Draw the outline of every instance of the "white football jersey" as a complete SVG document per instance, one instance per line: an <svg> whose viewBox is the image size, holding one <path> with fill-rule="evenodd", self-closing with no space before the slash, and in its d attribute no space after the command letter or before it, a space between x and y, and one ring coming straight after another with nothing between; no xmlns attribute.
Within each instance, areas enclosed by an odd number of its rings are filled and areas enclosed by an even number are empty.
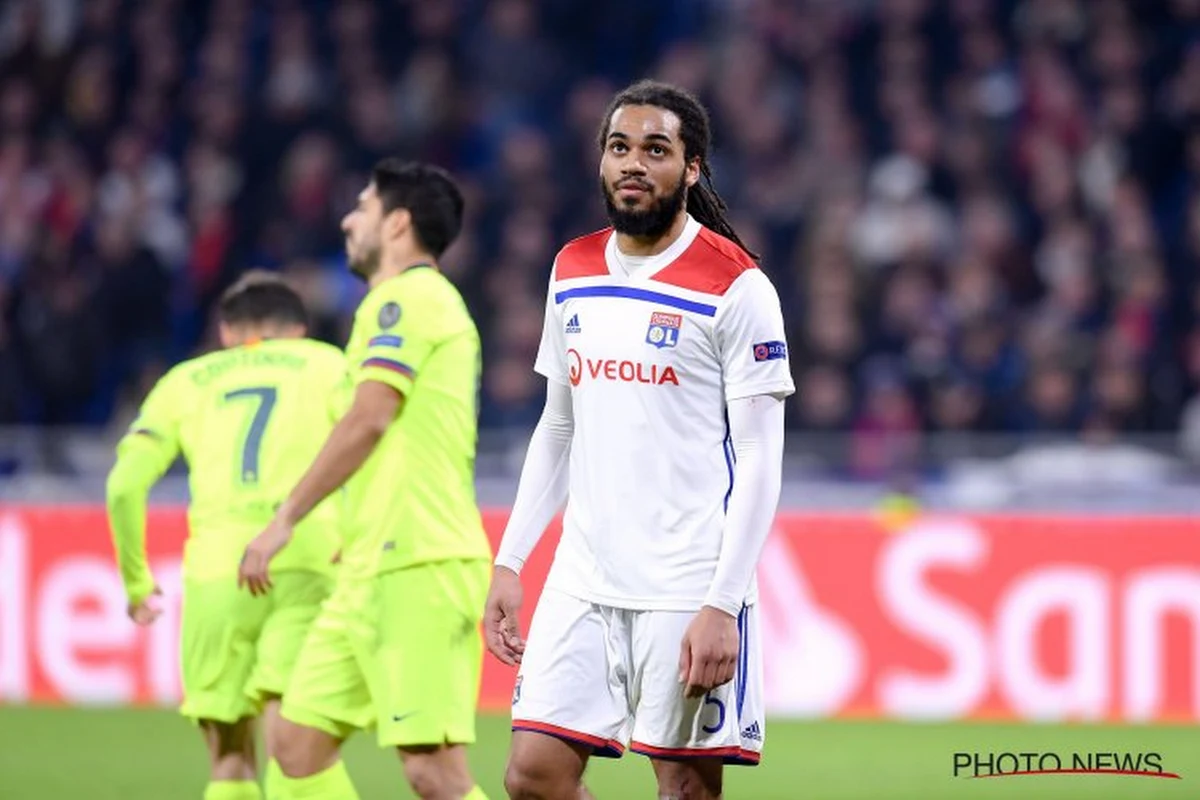
<svg viewBox="0 0 1200 800"><path fill-rule="evenodd" d="M728 400L766 394L785 396L794 392L780 303L773 285L741 248L690 218L681 237L662 253L644 260L627 273L631 259L619 253L611 228L571 241L560 251L554 263L536 372L572 388L574 426L564 530L546 585L591 602L621 608L648 610L696 610L702 605L714 575L722 539L726 508L736 473L726 411Z"/></svg>

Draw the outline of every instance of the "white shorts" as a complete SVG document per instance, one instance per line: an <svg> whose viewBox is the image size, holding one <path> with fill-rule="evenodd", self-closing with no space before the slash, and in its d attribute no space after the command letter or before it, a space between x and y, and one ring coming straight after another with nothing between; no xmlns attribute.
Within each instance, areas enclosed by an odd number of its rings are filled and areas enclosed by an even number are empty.
<svg viewBox="0 0 1200 800"><path fill-rule="evenodd" d="M513 729L543 733L578 744L591 745L594 756L619 757L626 749L658 759L721 757L729 764L758 764L765 736L762 694L762 663L757 608L744 606L737 620L740 638L739 657L734 679L699 698L687 699L678 676L681 641L696 612L633 611L594 604L552 589L545 589L535 610L513 696Z"/></svg>

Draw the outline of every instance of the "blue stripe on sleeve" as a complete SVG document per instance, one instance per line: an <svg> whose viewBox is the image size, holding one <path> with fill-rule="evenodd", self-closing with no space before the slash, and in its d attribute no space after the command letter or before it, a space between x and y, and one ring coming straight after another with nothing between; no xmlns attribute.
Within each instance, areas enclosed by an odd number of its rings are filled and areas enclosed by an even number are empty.
<svg viewBox="0 0 1200 800"><path fill-rule="evenodd" d="M373 337L368 341L368 347L375 347L380 346L387 347L400 348L403 343L403 338L397 335L389 334L381 334Z"/></svg>

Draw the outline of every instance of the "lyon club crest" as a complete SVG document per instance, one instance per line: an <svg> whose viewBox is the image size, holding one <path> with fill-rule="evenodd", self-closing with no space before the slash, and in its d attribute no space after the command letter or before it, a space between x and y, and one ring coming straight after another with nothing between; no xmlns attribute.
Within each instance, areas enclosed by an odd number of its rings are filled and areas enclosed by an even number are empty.
<svg viewBox="0 0 1200 800"><path fill-rule="evenodd" d="M659 312L654 312L651 317L647 334L646 342L660 349L664 348L675 347L678 341L682 320L682 315Z"/></svg>

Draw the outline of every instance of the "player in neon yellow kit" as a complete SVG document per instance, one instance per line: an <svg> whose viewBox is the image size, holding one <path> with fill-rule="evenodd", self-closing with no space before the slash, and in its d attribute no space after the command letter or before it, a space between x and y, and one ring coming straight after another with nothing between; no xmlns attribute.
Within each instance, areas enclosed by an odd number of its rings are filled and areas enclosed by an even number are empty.
<svg viewBox="0 0 1200 800"><path fill-rule="evenodd" d="M481 616L490 576L491 551L475 500L474 475L480 347L477 329L458 291L435 265L460 230L464 202L453 180L439 168L387 159L376 166L373 178L343 222L351 268L371 287L356 316L346 355L356 374L354 403L270 525L247 549L240 578L255 594L269 590L274 580L272 557L289 541L298 542L307 534L293 527L323 498L346 482L353 520L337 584L305 644L285 696L279 763L285 775L279 797L348 800L358 797L338 755L340 745L355 730L375 727L380 747L397 747L410 785L421 798L484 799L468 768L465 746L475 739L475 707L482 663Z"/></svg>
<svg viewBox="0 0 1200 800"><path fill-rule="evenodd" d="M211 756L211 770L205 800L248 800L261 797L256 778L253 720L261 711L265 716L268 755L273 753L279 701L304 638L332 584L332 560L340 544L344 498L333 497L306 519L303 536L278 556L277 591L269 599L253 598L237 590L236 575L244 545L262 529L337 420L349 399L349 376L343 352L329 345L305 338L306 313L298 294L270 273L249 273L225 293L218 306L222 350L178 364L156 384L118 448L118 459L108 479L108 511L119 567L128 597L130 618L147 626L160 614L155 598L158 592L145 555L146 505L149 490L181 453L189 466L189 537L185 546L181 649L184 715L199 722Z"/></svg>

